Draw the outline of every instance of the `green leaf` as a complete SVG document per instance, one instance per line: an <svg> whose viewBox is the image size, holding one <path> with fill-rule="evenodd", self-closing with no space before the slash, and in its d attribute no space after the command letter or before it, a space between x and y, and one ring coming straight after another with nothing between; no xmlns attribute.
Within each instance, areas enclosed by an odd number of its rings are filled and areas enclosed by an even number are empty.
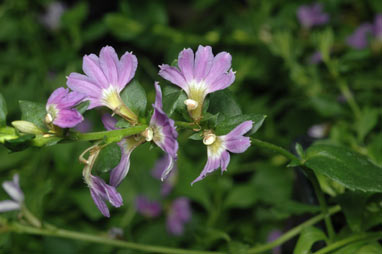
<svg viewBox="0 0 382 254"><path fill-rule="evenodd" d="M91 101L84 101L82 102L75 107L80 114L82 114L88 109L90 102Z"/></svg>
<svg viewBox="0 0 382 254"><path fill-rule="evenodd" d="M203 138L203 134L202 132L199 132L195 133L190 136L189 135L189 139L194 140L202 140Z"/></svg>
<svg viewBox="0 0 382 254"><path fill-rule="evenodd" d="M33 102L27 101L19 101L19 103L22 115L22 120L28 121L34 123L34 124L42 129L46 129L44 122L46 114L46 112L45 105L40 103Z"/></svg>
<svg viewBox="0 0 382 254"><path fill-rule="evenodd" d="M210 102L209 107L209 111L211 114L215 114L219 113L224 115L227 117L231 117L243 114L239 106L233 98L233 95L229 92L225 90L222 90L212 93L209 98Z"/></svg>
<svg viewBox="0 0 382 254"><path fill-rule="evenodd" d="M135 113L139 116L145 115L144 114L146 109L147 101L146 93L142 86L140 85L138 81L134 80L128 84L121 94L121 97L125 104Z"/></svg>
<svg viewBox="0 0 382 254"><path fill-rule="evenodd" d="M293 253L296 254L309 254L311 249L311 248L315 242L322 241L326 241L327 239L326 235L319 229L314 227L309 227L302 231L295 248Z"/></svg>
<svg viewBox="0 0 382 254"><path fill-rule="evenodd" d="M378 121L378 117L379 113L377 109L375 109L365 108L362 112L362 113L359 120L357 121L355 126L357 131L358 136L358 140L362 142L366 136L376 125Z"/></svg>
<svg viewBox="0 0 382 254"><path fill-rule="evenodd" d="M377 242L373 244L369 244L362 247L357 251L353 254L378 254L382 253L382 248L378 242Z"/></svg>
<svg viewBox="0 0 382 254"><path fill-rule="evenodd" d="M6 102L2 94L0 92L0 127L2 127L6 126L6 118L8 111L7 112L7 107Z"/></svg>
<svg viewBox="0 0 382 254"><path fill-rule="evenodd" d="M340 115L343 113L343 109L334 96L330 96L324 95L326 96L320 95L322 96L312 97L311 101L312 105L316 111L320 114L325 117L332 117Z"/></svg>
<svg viewBox="0 0 382 254"><path fill-rule="evenodd" d="M22 136L21 136L18 138L17 139L5 140L4 145L9 149L12 151L16 152L17 151L21 151L26 149L31 145L31 141L34 139L35 135L33 134L27 134Z"/></svg>
<svg viewBox="0 0 382 254"><path fill-rule="evenodd" d="M317 144L308 148L306 152L306 160L305 165L315 171L315 172L323 174L331 179L340 183L352 190L356 190L374 192L382 192L382 168L371 163L368 158L347 148L330 145Z"/></svg>
<svg viewBox="0 0 382 254"><path fill-rule="evenodd" d="M183 91L173 86L165 86L163 89L163 109L166 114L170 116L173 114L176 109L177 108L179 99L182 98ZM185 100L179 102L183 104L184 107L183 101Z"/></svg>
<svg viewBox="0 0 382 254"><path fill-rule="evenodd" d="M232 130L237 126L245 121L249 120L253 120L253 125L252 129L248 132L248 135L252 135L257 132L257 131L262 125L266 117L265 115L257 114L251 114L247 115L240 115L233 117L226 118L225 120L219 123L215 131L217 135L224 135L228 133Z"/></svg>
<svg viewBox="0 0 382 254"><path fill-rule="evenodd" d="M257 202L258 198L255 187L253 184L244 184L242 185L236 185L228 194L227 198L225 199L224 206L227 208L248 208L252 206Z"/></svg>
<svg viewBox="0 0 382 254"><path fill-rule="evenodd" d="M0 128L0 143L4 143L6 139L7 140L19 138L18 137L15 129L11 127L2 127L4 128Z"/></svg>
<svg viewBox="0 0 382 254"><path fill-rule="evenodd" d="M346 220L351 230L355 232L361 232L362 228L364 216L364 210L366 206L367 201L370 196L368 193L356 192L350 192L350 191L338 196L338 201L341 206L343 212L344 212Z"/></svg>
<svg viewBox="0 0 382 254"><path fill-rule="evenodd" d="M112 143L103 148L100 153L96 160L95 164L93 168L96 172L101 173L107 173L119 164L121 157L121 152L120 148L117 143Z"/></svg>
<svg viewBox="0 0 382 254"><path fill-rule="evenodd" d="M105 16L105 22L108 28L111 32L114 35L119 39L126 40L130 40L134 38L138 35L144 30L144 26L140 23L124 15L117 13L110 13Z"/></svg>

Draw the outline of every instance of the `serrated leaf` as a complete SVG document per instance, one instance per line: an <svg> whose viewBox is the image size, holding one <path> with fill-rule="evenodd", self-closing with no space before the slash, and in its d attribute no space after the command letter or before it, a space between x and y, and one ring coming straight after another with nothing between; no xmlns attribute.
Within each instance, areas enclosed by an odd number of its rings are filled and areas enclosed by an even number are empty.
<svg viewBox="0 0 382 254"><path fill-rule="evenodd" d="M227 194L227 198L225 199L224 206L227 208L248 208L252 206L257 202L258 198L258 196L256 192L255 186L251 184L246 184L244 185L237 185Z"/></svg>
<svg viewBox="0 0 382 254"><path fill-rule="evenodd" d="M124 102L133 112L139 116L143 116L145 112L147 103L147 99L145 90L143 88L139 83L138 81L134 80L128 84L121 94L121 97Z"/></svg>
<svg viewBox="0 0 382 254"><path fill-rule="evenodd" d="M237 116L242 114L242 112L239 106L235 100L234 101L233 95L229 92L225 90L223 90L212 93L209 98L210 101L208 110L211 114L215 114L219 113L229 117Z"/></svg>
<svg viewBox="0 0 382 254"><path fill-rule="evenodd" d="M8 111L7 112L7 107L6 102L2 94L0 92L0 127L6 126L6 118Z"/></svg>
<svg viewBox="0 0 382 254"><path fill-rule="evenodd" d="M31 141L34 139L35 135L33 134L28 134L21 136L18 138L17 139L5 140L4 145L10 150L15 152L17 151L21 151L26 149L31 145Z"/></svg>
<svg viewBox="0 0 382 254"><path fill-rule="evenodd" d="M19 101L20 109L21 109L22 117L21 115L22 120L28 121L33 123L37 126L42 129L46 129L46 127L44 123L44 120L46 115L46 111L45 106L44 104L28 101Z"/></svg>
<svg viewBox="0 0 382 254"><path fill-rule="evenodd" d="M117 143L113 143L106 146L106 147L102 149L96 160L93 168L96 172L101 173L106 173L110 171L119 164L119 163L121 159L121 152L120 148Z"/></svg>
<svg viewBox="0 0 382 254"><path fill-rule="evenodd" d="M219 123L218 124L215 131L217 135L224 135L228 133L232 130L237 126L245 121L250 120L254 121L253 122L253 126L251 130L246 134L248 135L252 135L257 132L257 131L262 125L266 117L265 115L257 114L250 114L246 115L239 115L234 117L230 117Z"/></svg>
<svg viewBox="0 0 382 254"><path fill-rule="evenodd" d="M322 241L326 241L327 239L326 235L319 229L314 227L309 227L302 231L295 248L293 253L296 254L307 254L311 253L311 248L315 242Z"/></svg>
<svg viewBox="0 0 382 254"><path fill-rule="evenodd" d="M324 175L335 181L340 183L352 190L356 190L374 192L382 192L382 168L375 165L368 160L368 158L347 148L330 145L317 144L308 148L306 152L306 160L305 165L316 172Z"/></svg>

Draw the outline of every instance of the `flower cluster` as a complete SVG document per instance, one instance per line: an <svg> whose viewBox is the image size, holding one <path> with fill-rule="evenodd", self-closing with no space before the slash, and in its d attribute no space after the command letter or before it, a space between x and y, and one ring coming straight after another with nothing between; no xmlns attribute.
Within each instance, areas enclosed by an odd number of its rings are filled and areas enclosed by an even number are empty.
<svg viewBox="0 0 382 254"><path fill-rule="evenodd" d="M118 143L121 153L121 159L118 165L111 171L108 183L100 177L93 174L92 169L100 152L108 143L99 142L86 150L80 157L80 161L85 164L83 175L95 203L104 216L110 216L106 201L115 207L123 205L122 197L116 190L128 173L130 166L130 157L135 148L146 142L152 142L166 154L159 165L161 173L158 177L163 181L170 175L177 162L179 145L177 140L178 134L175 123L163 110L162 91L158 81L154 83L156 94L155 101L152 106L153 112L149 119L141 121L145 116L140 115L127 106L126 98L121 96L122 91L133 78L138 65L137 57L130 52L124 53L120 59L112 47L108 46L101 49L99 56L92 54L84 56L82 67L84 74L72 73L67 77L67 88L59 88L52 93L47 102L45 122L51 133L64 136L66 132L59 132L60 128L78 128L84 119L78 110L78 105L88 101L88 110L98 107L106 107L111 110L110 114L103 114L102 119L105 129L110 130L117 130L117 121L123 121L132 126L148 123L142 132L134 135L122 137ZM178 59L178 66L160 65L159 75L184 90L188 97L184 102L185 106L192 120L191 124L199 127L203 119L203 105L208 94L224 89L231 85L235 79L235 73L231 68L231 55L226 52L220 52L215 57L210 46L199 46L195 54L192 49L185 49L180 52ZM217 136L211 128L203 128L203 142L207 149L207 163L199 177L194 180L192 184L202 179L208 174L220 168L222 172L226 170L230 159L230 153L243 153L250 145L250 139L244 136L252 127L252 121L244 121L226 135ZM168 226L176 235L182 231L180 225L188 221L190 217L178 212L189 204L182 199L173 203L170 214L171 219ZM152 209L153 205L141 198L137 203L141 210ZM166 195L170 192L172 187L168 183L163 186L162 194ZM157 208L155 213L161 212ZM84 158L87 153L89 158Z"/></svg>

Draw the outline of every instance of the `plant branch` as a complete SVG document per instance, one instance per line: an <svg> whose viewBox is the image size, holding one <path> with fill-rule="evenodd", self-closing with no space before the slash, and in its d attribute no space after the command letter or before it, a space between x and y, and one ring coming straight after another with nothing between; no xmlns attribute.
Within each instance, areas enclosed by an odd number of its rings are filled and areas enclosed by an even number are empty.
<svg viewBox="0 0 382 254"><path fill-rule="evenodd" d="M171 248L134 243L126 241L114 239L106 237L84 233L55 228L37 228L25 225L18 223L13 223L8 225L7 229L9 231L21 234L26 234L48 236L64 238L96 243L108 245L135 250L149 252L157 253L176 254L226 254L222 252L207 251L189 250L175 248Z"/></svg>
<svg viewBox="0 0 382 254"><path fill-rule="evenodd" d="M313 225L324 219L327 216L333 215L341 210L340 206L337 205L328 209L328 213L326 214L322 213L316 216L301 224L290 230L277 239L272 242L262 245L257 246L252 248L248 251L248 254L255 254L264 252L272 249L280 245L296 236L301 233L304 229Z"/></svg>
<svg viewBox="0 0 382 254"><path fill-rule="evenodd" d="M290 152L283 148L278 146L271 143L266 142L255 138L251 138L251 141L254 146L268 149L281 154L289 159L293 161L299 161L301 160Z"/></svg>

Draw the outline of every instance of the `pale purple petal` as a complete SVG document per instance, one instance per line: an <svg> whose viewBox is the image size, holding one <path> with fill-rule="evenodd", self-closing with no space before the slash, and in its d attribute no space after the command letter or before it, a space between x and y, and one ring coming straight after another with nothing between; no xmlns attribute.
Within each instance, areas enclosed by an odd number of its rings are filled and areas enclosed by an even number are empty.
<svg viewBox="0 0 382 254"><path fill-rule="evenodd" d="M227 151L223 151L221 156L220 159L220 165L222 173L227 170L228 165L230 161L230 155Z"/></svg>
<svg viewBox="0 0 382 254"><path fill-rule="evenodd" d="M282 237L282 232L279 230L274 230L270 232L267 239L267 242L271 242L276 241L281 235ZM281 254L282 252L281 246L278 246L272 249L272 254Z"/></svg>
<svg viewBox="0 0 382 254"><path fill-rule="evenodd" d="M138 62L136 56L131 53L127 52L121 57L119 64L118 62L118 83L120 91L125 87L127 83L129 83L134 76L137 68Z"/></svg>
<svg viewBox="0 0 382 254"><path fill-rule="evenodd" d="M86 76L78 73L71 73L67 78L67 86L71 89L86 96L86 100L90 100L90 104L87 109L91 109L99 106L102 105L101 99L102 95L102 92L100 87L99 87L92 81Z"/></svg>
<svg viewBox="0 0 382 254"><path fill-rule="evenodd" d="M99 60L100 66L108 82L108 84L117 85L118 79L118 72L117 68L119 60L117 54L113 48L109 46L106 46L101 49L100 54Z"/></svg>
<svg viewBox="0 0 382 254"><path fill-rule="evenodd" d="M320 51L316 51L316 52L312 54L309 58L308 62L310 63L308 64L320 64L318 63L322 62L322 55Z"/></svg>
<svg viewBox="0 0 382 254"><path fill-rule="evenodd" d="M346 42L349 46L355 49L363 49L367 47L369 43L368 36L370 36L373 28L371 24L366 23L361 25L354 31L354 33L353 34L348 37L347 36Z"/></svg>
<svg viewBox="0 0 382 254"><path fill-rule="evenodd" d="M24 195L19 185L19 175L17 174L15 174L12 181L4 181L2 185L3 188L8 194L12 199L20 203L23 202L24 198Z"/></svg>
<svg viewBox="0 0 382 254"><path fill-rule="evenodd" d="M0 213L2 212L6 212L16 210L20 210L21 207L19 203L12 200L3 200L5 201L0 201Z"/></svg>
<svg viewBox="0 0 382 254"><path fill-rule="evenodd" d="M382 14L378 14L378 16L377 14L374 21L373 32L374 36L379 40L382 40Z"/></svg>
<svg viewBox="0 0 382 254"><path fill-rule="evenodd" d="M97 207L105 217L110 217L110 213L108 208L102 197L97 194L96 192L91 189L90 191L91 195L92 198Z"/></svg>
<svg viewBox="0 0 382 254"><path fill-rule="evenodd" d="M85 97L83 94L76 92L68 92L65 96L61 97L61 99L58 104L57 102L57 107L58 109L62 109L71 108L79 104ZM67 89L68 91L70 90L68 89Z"/></svg>
<svg viewBox="0 0 382 254"><path fill-rule="evenodd" d="M241 136L241 137L234 138L224 141L227 143L225 143L227 150L233 153L242 153L246 151L250 146L251 142L249 137L245 137Z"/></svg>
<svg viewBox="0 0 382 254"><path fill-rule="evenodd" d="M194 77L194 54L191 48L187 49L184 49L184 50L180 52L178 59L178 64L179 68L181 71L187 82L188 83L192 82L192 81Z"/></svg>
<svg viewBox="0 0 382 254"><path fill-rule="evenodd" d="M253 125L253 122L249 120L250 121L246 121L240 124L231 131L226 135L225 135L227 140L228 139L235 138L237 136L243 135L251 130Z"/></svg>
<svg viewBox="0 0 382 254"><path fill-rule="evenodd" d="M85 55L83 59L83 70L85 74L89 77L89 79L93 81L98 87L103 88L107 88L109 87L109 83L105 76L105 75L101 68L99 59L96 55L92 54L88 55Z"/></svg>
<svg viewBox="0 0 382 254"><path fill-rule="evenodd" d="M125 149L124 150L123 145L121 145L122 156L121 157L120 163L111 171L110 178L109 183L110 181L110 185L115 186L119 186L119 185L121 182L126 176L129 170L130 166L130 156L133 149L128 149L126 152Z"/></svg>
<svg viewBox="0 0 382 254"><path fill-rule="evenodd" d="M188 92L188 85L182 73L175 67L170 66L166 64L164 64L159 66L160 68L159 75L163 78L178 86L183 89L187 94Z"/></svg>
<svg viewBox="0 0 382 254"><path fill-rule="evenodd" d="M66 89L62 87L60 87L53 91L49 98L48 97L47 104L56 104L60 103L61 99L66 96L69 92L69 89Z"/></svg>
<svg viewBox="0 0 382 254"><path fill-rule="evenodd" d="M220 78L213 83L210 84L207 89L207 92L210 93L227 88L229 86L234 82L235 78L235 72L233 72L232 70L227 73L221 75Z"/></svg>
<svg viewBox="0 0 382 254"><path fill-rule="evenodd" d="M209 156L207 160L207 162L204 168L201 173L191 184L192 185L197 182L202 180L209 174L213 172L220 167L220 158L213 158Z"/></svg>
<svg viewBox="0 0 382 254"><path fill-rule="evenodd" d="M74 127L76 131L83 133L90 132L92 128L92 124L88 119L84 119L84 120Z"/></svg>
<svg viewBox="0 0 382 254"><path fill-rule="evenodd" d="M157 217L161 214L162 208L160 204L158 202L150 200L146 197L142 195L136 197L136 201L135 202L137 211L142 215L146 217L153 218Z"/></svg>
<svg viewBox="0 0 382 254"><path fill-rule="evenodd" d="M62 128L71 128L77 125L81 122L83 121L83 116L76 110L75 110L64 109L60 110L53 122L53 124L58 126Z"/></svg>
<svg viewBox="0 0 382 254"><path fill-rule="evenodd" d="M210 71L214 58L214 56L212 52L212 48L209 46L202 47L200 44L195 55L194 73L194 77L197 82L204 80Z"/></svg>
<svg viewBox="0 0 382 254"><path fill-rule="evenodd" d="M213 61L213 63L208 75L206 76L205 81L205 82L209 84L213 84L215 81L220 80L222 75L226 74L231 67L231 64L232 58L230 54L226 52L220 52L220 53L216 55Z"/></svg>
<svg viewBox="0 0 382 254"><path fill-rule="evenodd" d="M169 213L167 217L166 223L167 229L170 234L176 235L178 236L183 234L184 230L184 225L191 220L191 211L189 199L182 197L180 198L176 198L171 205Z"/></svg>
<svg viewBox="0 0 382 254"><path fill-rule="evenodd" d="M117 129L116 126L117 120L114 118L109 114L103 114L101 118L102 122L104 126L107 130L113 130Z"/></svg>
<svg viewBox="0 0 382 254"><path fill-rule="evenodd" d="M297 12L297 16L299 21L301 25L307 28L310 28L317 25L320 25L328 23L329 19L329 15L328 14L323 12L322 8L322 4L318 3L314 3L316 4L308 5L303 5L298 8Z"/></svg>

